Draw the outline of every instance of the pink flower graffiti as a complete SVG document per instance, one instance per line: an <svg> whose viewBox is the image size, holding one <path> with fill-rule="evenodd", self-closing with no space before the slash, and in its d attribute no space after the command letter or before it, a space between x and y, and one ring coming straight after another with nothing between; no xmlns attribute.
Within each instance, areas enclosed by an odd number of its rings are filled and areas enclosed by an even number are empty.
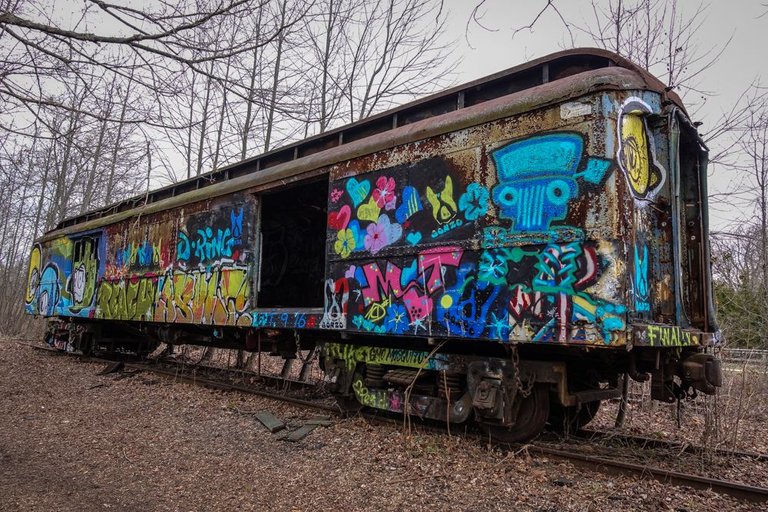
<svg viewBox="0 0 768 512"><path fill-rule="evenodd" d="M402 227L398 224L392 224L387 215L382 214L375 223L369 224L366 228L366 234L364 240L364 247L373 254L377 253L383 248L395 242L401 238L402 234Z"/></svg>
<svg viewBox="0 0 768 512"><path fill-rule="evenodd" d="M373 192L372 196L378 207L388 210L394 209L396 205L395 184L394 178L382 176L377 179L376 184L376 188Z"/></svg>
<svg viewBox="0 0 768 512"><path fill-rule="evenodd" d="M373 223L366 226L367 233L364 239L364 248L372 253L376 253L387 245L387 236L385 228L382 224L377 223Z"/></svg>

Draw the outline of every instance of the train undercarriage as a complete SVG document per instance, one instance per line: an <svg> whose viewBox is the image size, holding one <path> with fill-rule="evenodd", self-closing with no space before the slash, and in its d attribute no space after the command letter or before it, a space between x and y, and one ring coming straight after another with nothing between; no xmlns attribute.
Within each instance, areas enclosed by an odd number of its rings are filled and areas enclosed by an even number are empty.
<svg viewBox="0 0 768 512"><path fill-rule="evenodd" d="M458 425L474 421L493 439L503 442L520 442L533 438L546 427L559 431L575 431L589 423L599 410L602 401L621 398L623 375L639 382L650 381L651 398L669 403L696 396L697 391L712 395L721 384L720 360L694 347L660 348L636 347L631 350L522 344L465 342L449 340L361 337L353 342L340 333L331 341L326 333L277 329L247 330L203 327L87 321L51 320L45 338L47 343L59 349L89 354L96 352L125 353L146 356L164 342L171 347L186 344L256 352L261 351L289 360L300 356L301 351L317 351L325 387L336 399L343 412L354 413L365 407Z"/></svg>

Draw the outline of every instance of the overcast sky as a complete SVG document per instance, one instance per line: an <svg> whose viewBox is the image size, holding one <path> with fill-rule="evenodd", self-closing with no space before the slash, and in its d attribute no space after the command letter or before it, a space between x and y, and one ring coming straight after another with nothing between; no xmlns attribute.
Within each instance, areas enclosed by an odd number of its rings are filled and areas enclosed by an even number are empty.
<svg viewBox="0 0 768 512"><path fill-rule="evenodd" d="M699 88L713 94L703 103L699 95L690 93L684 98L688 107L700 105L694 112L694 120L703 121L702 131L713 123L736 102L743 91L755 80L768 84L768 58L765 54L768 41L768 14L761 17L768 9L758 0L733 0L704 3L694 0L680 0L680 5L684 12L693 13L702 4L706 9L703 26L694 37L700 49L721 48L727 44L720 59L697 78ZM482 5L483 24L496 31L485 30L473 23L465 35L466 23L477 1L459 0L444 0L449 13L449 36L456 38L458 51L463 57L463 63L457 69L457 84L469 81L553 52L572 47L570 36L555 13L550 10L542 16L533 29L518 32L512 37L515 29L529 24L545 4L547 0L488 0ZM593 23L591 2L587 0L563 0L555 3L566 19L580 24ZM709 185L715 192L724 191L733 176L732 172L716 168ZM732 219L732 210L724 212L718 207L711 213L715 227L722 227ZM573 29L577 46L594 46L587 37Z"/></svg>
<svg viewBox="0 0 768 512"><path fill-rule="evenodd" d="M510 1L506 0L487 0L480 9L485 15L482 20L485 25L497 30L493 33L472 23L465 38L466 21L469 17L475 2L464 0L444 0L449 13L449 34L457 39L458 49L464 60L459 69L459 82L466 82L547 54L571 47L570 36L554 12L547 11L532 30L522 30L513 36L514 29L529 24L547 0ZM717 116L721 106L730 105L754 79L761 76L768 77L768 60L764 54L768 40L768 15L760 17L768 8L753 0L733 0L704 3L694 0L680 0L683 11L694 12L701 4L706 8L704 24L696 37L699 48L720 48L731 40L718 62L700 76L701 87L716 94L704 110L707 117L713 113ZM566 19L590 24L593 20L591 4L588 0L564 0L556 3ZM593 46L590 40L576 30L572 30L577 46Z"/></svg>

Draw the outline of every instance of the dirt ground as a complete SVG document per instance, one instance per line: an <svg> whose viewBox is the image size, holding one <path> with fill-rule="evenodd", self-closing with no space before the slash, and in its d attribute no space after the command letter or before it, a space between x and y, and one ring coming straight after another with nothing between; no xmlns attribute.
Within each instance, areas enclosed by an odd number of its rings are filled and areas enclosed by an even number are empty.
<svg viewBox="0 0 768 512"><path fill-rule="evenodd" d="M218 392L173 382L146 373L97 375L104 365L43 353L9 340L0 340L0 510L134 510L138 511L269 510L301 511L340 510L499 510L545 511L584 510L690 511L757 510L756 506L734 501L709 492L662 485L653 481L586 471L558 461L499 451L461 437L409 432L394 427L368 424L364 419L337 420L328 428L318 428L299 443L289 443L268 432L250 413L265 409L297 426L315 413L256 396Z"/></svg>

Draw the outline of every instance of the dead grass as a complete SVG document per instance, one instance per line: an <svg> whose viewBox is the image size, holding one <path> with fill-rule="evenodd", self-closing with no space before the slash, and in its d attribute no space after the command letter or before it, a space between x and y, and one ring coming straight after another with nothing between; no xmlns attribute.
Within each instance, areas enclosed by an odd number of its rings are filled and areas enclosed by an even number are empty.
<svg viewBox="0 0 768 512"><path fill-rule="evenodd" d="M630 399L624 426L620 431L662 439L672 440L716 448L768 453L768 402L765 398L768 394L768 368L744 364L740 365L725 365L724 384L716 396L699 395L696 399L683 401L678 410L678 403L666 404L650 400L650 383L630 383ZM590 427L613 430L618 407L616 402L604 403Z"/></svg>

